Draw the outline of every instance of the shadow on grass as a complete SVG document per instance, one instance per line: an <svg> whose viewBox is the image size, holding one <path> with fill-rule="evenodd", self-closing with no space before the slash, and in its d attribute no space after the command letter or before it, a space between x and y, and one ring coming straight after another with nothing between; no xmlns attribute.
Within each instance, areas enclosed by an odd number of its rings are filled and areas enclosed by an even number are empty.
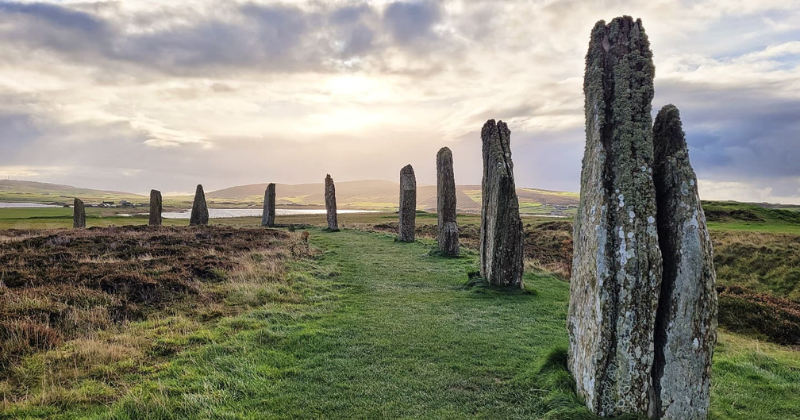
<svg viewBox="0 0 800 420"><path fill-rule="evenodd" d="M552 350L534 375L534 382L539 389L550 390L543 399L547 412L542 418L549 420L600 420L604 418L591 413L585 406L582 400L575 392L574 381L567 368L567 348L559 347ZM647 420L646 417L633 415L624 415L613 419L624 420Z"/></svg>
<svg viewBox="0 0 800 420"><path fill-rule="evenodd" d="M439 248L433 248L429 251L428 256L435 257L447 260L459 260L474 259L475 253L473 252L462 250L457 255L453 255L442 252Z"/></svg>
<svg viewBox="0 0 800 420"><path fill-rule="evenodd" d="M516 287L506 286L499 286L490 284L487 279L483 278L478 271L469 271L468 274L469 280L459 288L463 290L468 290L478 295L483 295L496 297L499 296L522 296L524 295L534 297L538 295L537 291L531 288L527 287L521 289Z"/></svg>

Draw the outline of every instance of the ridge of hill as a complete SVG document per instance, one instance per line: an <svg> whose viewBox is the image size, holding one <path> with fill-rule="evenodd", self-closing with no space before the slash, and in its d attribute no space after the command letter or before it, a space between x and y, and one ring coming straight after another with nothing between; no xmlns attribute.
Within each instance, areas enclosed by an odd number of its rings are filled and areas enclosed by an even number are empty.
<svg viewBox="0 0 800 420"><path fill-rule="evenodd" d="M98 190L59 184L17 180L0 180L0 201L11 202L70 202L76 197L84 200L99 201L118 201L123 199L134 200L147 199L142 195L127 192Z"/></svg>
<svg viewBox="0 0 800 420"><path fill-rule="evenodd" d="M381 180L336 182L336 191L337 203L340 208L359 208L387 210L396 209L399 197L399 183ZM541 214L566 215L574 213L579 201L579 195L575 193L529 188L517 188L521 212L527 214ZM322 183L309 184L276 184L276 201L279 206L301 205L306 206L324 206L324 187ZM268 183L237 186L211 192L206 195L211 199L220 200L245 201L260 202ZM458 209L462 212L479 212L481 205L481 185L456 185ZM437 193L435 185L419 185L417 189L417 205L419 210L431 211L436 209L436 197Z"/></svg>

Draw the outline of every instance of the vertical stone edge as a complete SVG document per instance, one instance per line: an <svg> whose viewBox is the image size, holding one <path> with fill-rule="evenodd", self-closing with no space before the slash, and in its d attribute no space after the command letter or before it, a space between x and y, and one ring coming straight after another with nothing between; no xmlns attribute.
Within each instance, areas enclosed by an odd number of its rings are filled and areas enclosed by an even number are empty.
<svg viewBox="0 0 800 420"><path fill-rule="evenodd" d="M160 191L152 189L150 193L149 214L149 226L161 226L163 221L162 218L163 205L163 201L162 196Z"/></svg>
<svg viewBox="0 0 800 420"><path fill-rule="evenodd" d="M437 210L438 230L437 240L439 252L443 255L452 256L457 256L459 253L459 241L457 219L457 196L454 177L453 159L451 150L446 147L442 147L437 154Z"/></svg>
<svg viewBox="0 0 800 420"><path fill-rule="evenodd" d="M400 188L398 218L398 240L404 242L413 242L415 239L416 198L416 181L414 171L412 165L407 165L400 170Z"/></svg>
<svg viewBox="0 0 800 420"><path fill-rule="evenodd" d="M483 163L480 258L481 276L491 284L502 286L523 287L522 277L524 268L522 242L523 237L522 224L519 214L519 206L513 179L513 166L510 149L510 131L505 123L489 120L484 125L481 131Z"/></svg>
<svg viewBox="0 0 800 420"><path fill-rule="evenodd" d="M653 148L650 111L653 92L654 67L648 41L640 22L626 16L614 19L608 26L601 20L593 28L586 60L584 89L587 139L581 181L581 198L574 229L575 250L568 322L569 339L568 366L574 377L578 394L584 398L589 409L600 415L647 414L652 396L653 334L661 280L661 262L656 225L655 188L652 179Z"/></svg>
<svg viewBox="0 0 800 420"><path fill-rule="evenodd" d="M337 209L335 193L335 184L330 174L327 174L325 181L325 199L328 230L333 231L339 231L338 224Z"/></svg>
<svg viewBox="0 0 800 420"><path fill-rule="evenodd" d="M73 228L78 229L86 227L86 219L85 206L82 200L78 198L74 198L73 209Z"/></svg>
<svg viewBox="0 0 800 420"><path fill-rule="evenodd" d="M275 226L275 217L276 195L276 187L274 183L270 183L265 190L264 200L262 214L262 226L271 227Z"/></svg>
<svg viewBox="0 0 800 420"><path fill-rule="evenodd" d="M674 420L702 420L708 417L712 357L717 337L717 309L716 276L713 264L713 248L698 192L696 176L691 166L679 111L674 105L666 105L659 111L653 128L655 148L654 180L657 192L659 241L664 258L663 275L654 342L655 360L653 369L654 397L650 415L654 418Z"/></svg>
<svg viewBox="0 0 800 420"><path fill-rule="evenodd" d="M203 188L201 184L198 184L196 190L192 210L190 217L190 226L207 225L209 221L209 214L206 200Z"/></svg>

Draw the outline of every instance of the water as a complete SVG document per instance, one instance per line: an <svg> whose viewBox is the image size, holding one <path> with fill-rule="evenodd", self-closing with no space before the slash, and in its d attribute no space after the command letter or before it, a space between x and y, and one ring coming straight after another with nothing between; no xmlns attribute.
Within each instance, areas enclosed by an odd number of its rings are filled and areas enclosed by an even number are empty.
<svg viewBox="0 0 800 420"><path fill-rule="evenodd" d="M209 218L251 217L255 216L262 217L262 209L209 209ZM326 210L322 209L276 209L276 216L297 215L307 215L326 214ZM189 219L191 214L191 210L187 210L180 212L166 212L162 213L162 217L168 219ZM364 210L338 210L337 214L358 213L372 213L378 211Z"/></svg>
<svg viewBox="0 0 800 420"><path fill-rule="evenodd" d="M63 206L46 204L36 203L28 203L6 202L0 202L0 208L55 208Z"/></svg>

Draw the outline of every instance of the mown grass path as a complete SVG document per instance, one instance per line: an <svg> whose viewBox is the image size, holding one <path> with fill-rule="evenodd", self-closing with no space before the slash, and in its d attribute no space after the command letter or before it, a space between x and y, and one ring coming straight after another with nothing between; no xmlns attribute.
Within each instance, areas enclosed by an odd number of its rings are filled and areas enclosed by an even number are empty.
<svg viewBox="0 0 800 420"><path fill-rule="evenodd" d="M324 250L319 263L339 274L327 280L338 296L331 310L309 315L271 310L255 311L239 318L240 331L219 342L207 345L176 360L158 379L141 387L100 417L125 418L458 418L536 418L545 412L548 390L536 389L534 373L553 347L565 345L564 322L568 284L550 277L525 277L536 293L508 292L482 288L464 289L468 270L475 268L475 256L455 259L428 256L429 246L420 243L400 244L387 235L347 231L336 233L313 233L311 242Z"/></svg>
<svg viewBox="0 0 800 420"><path fill-rule="evenodd" d="M564 344L563 323L567 285L554 279L546 279L538 296L528 293L462 289L468 270L474 268L474 258L446 259L428 256L429 247L417 243L409 244L398 243L388 236L350 232L316 237L316 241L329 251L325 257L340 264L342 276L351 286L341 301L341 310L321 323L322 331L307 348L320 350L315 354L309 354L302 373L286 383L289 387L277 400L280 411L302 417L318 416L372 418L419 417L434 418L462 418L473 415L489 418L527 418L541 411L540 399L523 375L534 370L552 346Z"/></svg>
<svg viewBox="0 0 800 420"><path fill-rule="evenodd" d="M237 317L222 320L202 346L181 354L111 408L93 408L90 418L213 419L387 419L404 418L453 419L475 418L496 419L594 419L569 390L571 381L557 359L564 354L552 349L566 347L565 317L568 298L568 284L552 277L527 274L525 279L531 292L514 292L480 288L464 289L468 271L477 267L475 255L453 260L429 256L430 243L396 243L390 235L351 231L331 233L312 232L312 243L324 251L313 267L296 273L295 284L312 284L308 305L269 305ZM713 419L784 419L800 413L797 389L800 376L800 359L789 350L753 345L751 340L726 336L715 357L715 382L712 400Z"/></svg>

